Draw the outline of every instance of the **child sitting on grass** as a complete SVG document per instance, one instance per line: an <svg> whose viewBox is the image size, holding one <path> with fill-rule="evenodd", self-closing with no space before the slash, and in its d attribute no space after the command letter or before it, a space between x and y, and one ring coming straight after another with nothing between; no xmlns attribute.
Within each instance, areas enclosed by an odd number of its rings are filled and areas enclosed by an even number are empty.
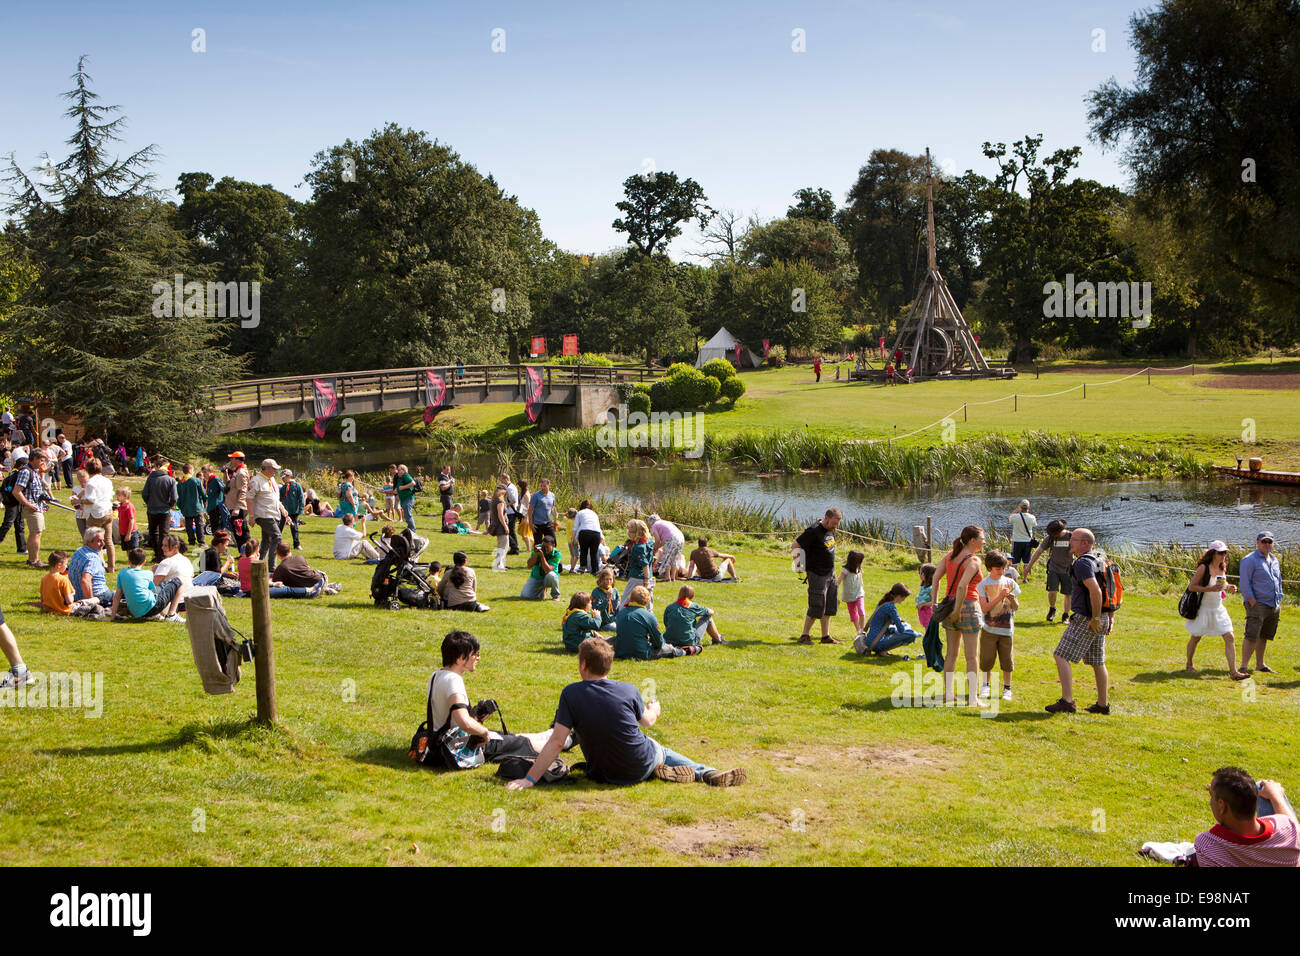
<svg viewBox="0 0 1300 956"><path fill-rule="evenodd" d="M612 568L606 567L601 569L596 578L596 587L591 594L593 613L599 616L602 631L614 632L616 628L615 620L620 607L620 595L615 585L615 574Z"/></svg>
<svg viewBox="0 0 1300 956"><path fill-rule="evenodd" d="M858 634L854 642L855 649L861 654L872 653L882 657L891 649L914 641L921 636L902 620L896 607L910 596L910 589L900 582L893 585L879 601L864 631Z"/></svg>
<svg viewBox="0 0 1300 956"><path fill-rule="evenodd" d="M430 562L427 579L430 585L436 590L440 586L443 570L441 562L435 560Z"/></svg>
<svg viewBox="0 0 1300 956"><path fill-rule="evenodd" d="M687 651L663 640L657 621L647 607L651 592L642 584L633 586L626 602L618 613L614 643L615 658L649 660L664 657L686 657Z"/></svg>
<svg viewBox="0 0 1300 956"><path fill-rule="evenodd" d="M918 620L923 630L927 629L932 618L935 605L933 598L933 583L937 568L936 564L926 563L921 565L918 571L920 579L920 585L915 600Z"/></svg>
<svg viewBox="0 0 1300 956"><path fill-rule="evenodd" d="M251 563L254 557L258 552L258 543L250 539L240 549L240 556L237 562L237 572L241 591L246 595L251 593Z"/></svg>
<svg viewBox="0 0 1300 956"><path fill-rule="evenodd" d="M719 632L711 610L693 601L696 592L691 585L682 585L677 600L665 608L664 615L664 640L676 646L681 647L689 654L699 654L702 650L702 638L707 633L711 638L711 644L727 644Z"/></svg>
<svg viewBox="0 0 1300 956"><path fill-rule="evenodd" d="M1001 551L992 550L985 556L985 564L989 574L976 585L984 620L979 639L979 653L982 682L980 697L991 697L991 671L996 658L1000 661L1003 681L1002 700L1012 701L1014 613L1018 608L1019 585L1010 574L1009 560Z"/></svg>
<svg viewBox="0 0 1300 956"><path fill-rule="evenodd" d="M851 550L837 580L840 591L840 600L847 607L851 622L857 631L862 630L866 619L864 603L864 588L862 580L861 567L864 557L863 551Z"/></svg>
<svg viewBox="0 0 1300 956"><path fill-rule="evenodd" d="M48 557L49 572L41 579L40 590L42 607L46 612L68 616L78 609L99 608L100 604L99 599L91 597L80 601L74 600L74 589L67 575L68 555L62 551L54 551Z"/></svg>
<svg viewBox="0 0 1300 956"><path fill-rule="evenodd" d="M587 637L599 636L600 621L591 611L592 598L587 592L576 592L571 597L570 604L562 619L562 636L565 649L576 654L580 645Z"/></svg>

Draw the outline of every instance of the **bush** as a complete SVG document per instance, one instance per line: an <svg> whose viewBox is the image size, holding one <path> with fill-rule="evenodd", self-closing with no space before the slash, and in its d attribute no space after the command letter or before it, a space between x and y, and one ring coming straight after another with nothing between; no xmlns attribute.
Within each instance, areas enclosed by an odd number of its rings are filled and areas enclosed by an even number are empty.
<svg viewBox="0 0 1300 956"><path fill-rule="evenodd" d="M700 370L704 375L712 377L722 382L736 375L736 371L730 361L719 358L707 361Z"/></svg>
<svg viewBox="0 0 1300 956"><path fill-rule="evenodd" d="M722 383L718 379L679 362L671 368L670 373L650 386L650 398L654 411L666 411L698 409L717 401L721 394Z"/></svg>
<svg viewBox="0 0 1300 956"><path fill-rule="evenodd" d="M553 358L550 364L559 365L575 365L608 367L615 364L609 357L598 353L582 353L576 356L561 356Z"/></svg>
<svg viewBox="0 0 1300 956"><path fill-rule="evenodd" d="M785 348L780 345L775 345L770 348L768 356L766 360L766 364L772 367L781 367L786 363L787 355Z"/></svg>
<svg viewBox="0 0 1300 956"><path fill-rule="evenodd" d="M668 369L667 375L670 376L690 373L696 371L692 365L685 362L674 362Z"/></svg>
<svg viewBox="0 0 1300 956"><path fill-rule="evenodd" d="M650 395L648 391L635 391L626 401L627 408L629 415L636 412L648 415L651 412L652 400Z"/></svg>
<svg viewBox="0 0 1300 956"><path fill-rule="evenodd" d="M729 404L734 405L735 401L745 393L746 389L746 385L737 374L731 377L726 379L721 382L721 392L722 398L726 399Z"/></svg>

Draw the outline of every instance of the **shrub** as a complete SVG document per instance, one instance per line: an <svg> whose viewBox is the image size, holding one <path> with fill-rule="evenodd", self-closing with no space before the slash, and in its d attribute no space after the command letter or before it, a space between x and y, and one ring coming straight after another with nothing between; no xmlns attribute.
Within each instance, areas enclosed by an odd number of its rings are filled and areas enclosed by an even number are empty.
<svg viewBox="0 0 1300 956"><path fill-rule="evenodd" d="M734 405L735 401L746 392L746 385L738 375L734 375L726 379L721 382L721 392L722 398L726 399L730 405Z"/></svg>
<svg viewBox="0 0 1300 956"><path fill-rule="evenodd" d="M718 400L721 393L721 383L718 379L679 362L670 369L670 374L655 382L650 388L650 396L653 409L657 411L690 410L701 408Z"/></svg>
<svg viewBox="0 0 1300 956"><path fill-rule="evenodd" d="M668 369L668 376L690 373L696 371L692 365L685 362L674 362Z"/></svg>
<svg viewBox="0 0 1300 956"><path fill-rule="evenodd" d="M707 361L700 370L704 375L714 377L722 383L738 374L731 363L725 359L718 358Z"/></svg>
<svg viewBox="0 0 1300 956"><path fill-rule="evenodd" d="M648 390L646 391L634 391L630 397L626 400L626 403L629 415L635 412L639 412L647 415L651 412L652 400Z"/></svg>
<svg viewBox="0 0 1300 956"><path fill-rule="evenodd" d="M766 360L766 364L772 367L780 367L784 365L786 361L787 355L785 348L780 345L775 345L770 348L768 356Z"/></svg>
<svg viewBox="0 0 1300 956"><path fill-rule="evenodd" d="M560 356L551 360L551 364L560 365L575 365L608 367L616 364L608 357L598 353L582 353L576 356Z"/></svg>

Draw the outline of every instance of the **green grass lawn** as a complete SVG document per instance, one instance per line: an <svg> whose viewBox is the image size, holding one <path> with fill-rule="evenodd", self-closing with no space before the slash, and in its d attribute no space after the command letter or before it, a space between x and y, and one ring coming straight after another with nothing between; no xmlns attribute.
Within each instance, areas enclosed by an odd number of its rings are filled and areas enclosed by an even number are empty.
<svg viewBox="0 0 1300 956"><path fill-rule="evenodd" d="M969 709L896 708L890 701L896 682L914 674L912 661L861 659L848 647L794 645L804 608L785 543L728 543L741 554L742 585L700 585L698 599L715 609L730 647L708 649L697 659L616 664L612 676L654 690L665 708L653 735L674 749L719 767L745 766L751 783L728 791L655 782L624 790L579 781L511 794L488 768L452 775L417 769L405 756L444 632L466 626L484 643L483 662L467 682L471 696L499 699L511 730L541 730L551 720L559 690L576 676L576 659L559 651L561 603L516 600L524 572L488 572L491 539L461 535L490 614L375 610L367 594L371 568L328 558L334 520L310 518L303 541L308 558L345 584L340 596L312 601L276 601L273 606L280 727L270 731L249 723L255 708L253 670L228 698L203 695L183 626L55 620L26 604L37 596L39 572L26 570L7 539L0 555L0 602L33 671L103 673L103 713L97 720L72 710L1 707L0 862L7 864L654 864L736 862L771 864L1135 864L1142 840L1187 840L1211 822L1203 788L1214 768L1233 763L1300 789L1300 754L1288 744L1300 713L1300 671L1292 641L1300 609L1286 608L1280 640L1252 699L1227 677L1220 642L1202 642L1199 678L1181 675L1185 633L1171 594L1149 593L1132 581L1110 648L1113 716L1049 716L1041 708L1059 695L1050 652L1061 627L1045 624L1041 574L1027 587L1017 640L1016 699L990 720ZM896 579L915 585L915 561L900 553L872 552L865 569L869 605ZM76 533L69 514L52 514L47 544L71 551ZM224 600L235 627L251 634L250 602ZM1091 670L1076 669L1079 703L1093 700ZM454 542L436 533L428 556L447 561ZM850 639L847 617L839 617L833 633ZM655 603L659 614L671 594L664 584ZM564 577L565 597L580 581Z"/></svg>
<svg viewBox="0 0 1300 956"><path fill-rule="evenodd" d="M1140 375L1115 384L1101 384L1127 375L1139 366L1103 363L1043 369L1038 379L1031 370L1012 380L930 382L895 387L846 380L852 363L840 363L844 378L836 382L832 363L824 366L821 384L815 382L810 366L802 365L742 373L748 390L733 408L706 411L704 429L718 435L751 430L810 429L852 440L901 436L952 414L959 442L993 432L1019 433L1031 430L1113 438L1133 446L1154 442L1192 452L1204 460L1232 465L1235 454L1264 456L1267 468L1300 469L1300 360L1259 360L1196 366L1197 374ZM520 405L460 406L439 414L436 427L469 438L499 439L527 427ZM376 416L366 429L419 429L419 412ZM940 428L933 428L908 441L931 445L941 440ZM304 426L291 426L294 443L301 445ZM1077 386L1088 384L1086 399ZM1253 427L1254 443L1245 437Z"/></svg>

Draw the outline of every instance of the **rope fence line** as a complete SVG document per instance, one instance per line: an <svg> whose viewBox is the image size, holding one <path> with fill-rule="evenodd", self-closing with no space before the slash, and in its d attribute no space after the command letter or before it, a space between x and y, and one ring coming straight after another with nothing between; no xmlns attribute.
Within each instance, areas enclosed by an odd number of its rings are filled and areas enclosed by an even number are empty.
<svg viewBox="0 0 1300 956"><path fill-rule="evenodd" d="M1014 393L993 399L976 402L966 402L938 420L902 435L891 436L884 439L866 439L865 444L891 443L896 440L901 440L921 433L955 418L958 411L964 414L969 407L989 405L1010 400L1017 405L1020 398L1033 399L1045 399L1061 396L1082 389L1084 397L1089 383L1085 382L1057 392L1045 394ZM1141 375L1153 372L1164 373L1196 368L1194 363L1182 366L1170 368L1148 366L1122 377L1108 381L1091 383L1096 388L1120 383Z"/></svg>

